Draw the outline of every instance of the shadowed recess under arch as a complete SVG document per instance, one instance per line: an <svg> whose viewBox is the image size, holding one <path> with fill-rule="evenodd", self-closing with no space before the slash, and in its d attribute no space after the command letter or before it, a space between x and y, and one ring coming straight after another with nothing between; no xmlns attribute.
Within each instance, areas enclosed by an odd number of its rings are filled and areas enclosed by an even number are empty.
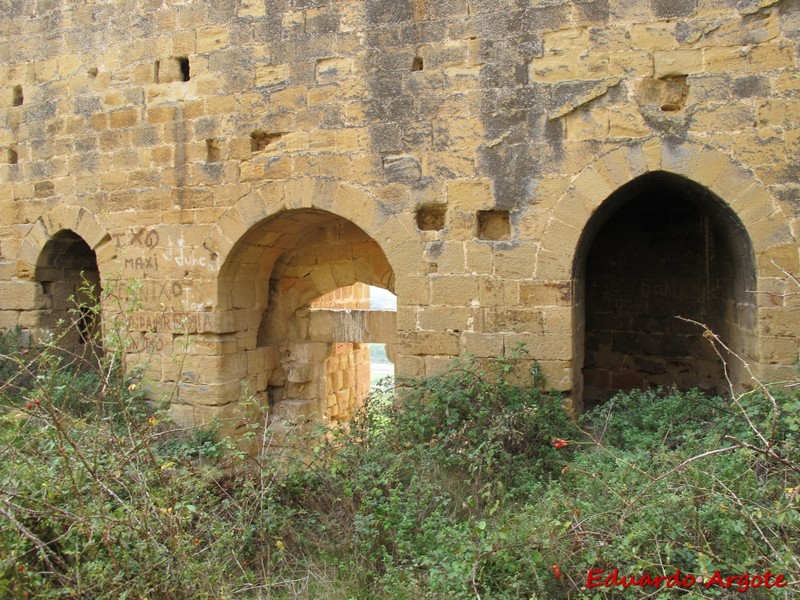
<svg viewBox="0 0 800 600"><path fill-rule="evenodd" d="M100 278L96 254L83 238L72 230L65 229L58 232L44 245L36 264L34 278L41 288L45 304L43 309L39 311L37 321L39 329L59 336L59 346L70 353L81 354L94 342L95 346L100 329L95 307L99 304L101 291Z"/></svg>
<svg viewBox="0 0 800 600"><path fill-rule="evenodd" d="M588 405L603 401L617 391L663 385L687 389L698 387L721 394L729 388L722 362L700 327L676 318L680 316L707 324L740 356L751 360L757 352L756 276L754 251L744 225L728 205L706 188L686 178L658 170L641 176L613 192L588 221L578 245L573 274L576 284L576 331L582 344L578 364L583 370L583 399ZM737 361L726 355L731 380L737 387L747 380Z"/></svg>

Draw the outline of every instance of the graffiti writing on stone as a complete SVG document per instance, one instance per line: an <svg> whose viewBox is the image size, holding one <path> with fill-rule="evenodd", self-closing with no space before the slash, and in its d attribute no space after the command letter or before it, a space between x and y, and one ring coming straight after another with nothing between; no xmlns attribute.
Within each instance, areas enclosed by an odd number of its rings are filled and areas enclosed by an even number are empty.
<svg viewBox="0 0 800 600"><path fill-rule="evenodd" d="M179 281L169 281L171 280L159 281L147 280L138 293L140 300L147 302L156 302L170 300L182 297L184 293L188 294L190 290L185 288Z"/></svg>
<svg viewBox="0 0 800 600"><path fill-rule="evenodd" d="M151 249L155 248L158 244L159 240L159 235L157 231L152 229L148 230L145 228L140 228L135 231L131 231L131 235L130 244L142 246Z"/></svg>
<svg viewBox="0 0 800 600"><path fill-rule="evenodd" d="M147 257L125 258L124 265L125 269L138 270L144 271L148 270L158 270L158 261L156 256L151 256Z"/></svg>
<svg viewBox="0 0 800 600"><path fill-rule="evenodd" d="M156 250L160 242L160 235L156 229L144 227L138 227L113 235L117 249L132 249L134 255L123 258L123 266L126 271L135 271L144 273L158 271L160 266Z"/></svg>
<svg viewBox="0 0 800 600"><path fill-rule="evenodd" d="M131 351L137 353L149 353L160 352L164 350L166 344L163 338L158 336L151 336L145 335L138 339L133 339L131 343Z"/></svg>
<svg viewBox="0 0 800 600"><path fill-rule="evenodd" d="M158 232L154 229L150 229L143 227L136 229L130 229L127 233L115 234L114 237L117 248L123 248L127 246L134 246L143 247L151 250L158 246L160 239Z"/></svg>
<svg viewBox="0 0 800 600"><path fill-rule="evenodd" d="M170 312L156 314L152 313L139 313L132 315L130 322L131 328L136 331L190 333L210 329L212 325L212 316L207 313L170 311Z"/></svg>
<svg viewBox="0 0 800 600"><path fill-rule="evenodd" d="M220 262L216 255L206 255L204 250L187 247L185 240L182 235L175 239L168 235L165 244L156 229L144 227L139 227L113 235L117 249L126 249L134 255L123 259L125 270L145 273L158 271L167 265L175 265L181 268L198 268L214 273L218 272L220 268Z"/></svg>
<svg viewBox="0 0 800 600"><path fill-rule="evenodd" d="M169 262L174 262L177 266L185 268L190 267L198 267L213 272L219 271L220 267L219 261L216 255L209 257L201 255L197 256L193 248L186 249L185 239L181 236L174 242L170 236L168 239L166 251L162 253L162 258Z"/></svg>
<svg viewBox="0 0 800 600"><path fill-rule="evenodd" d="M148 279L143 281L141 287L135 290L132 295L138 300L149 306L159 306L188 313L209 311L213 306L213 301L209 299L203 299L192 287L192 281L183 282L169 279L163 280Z"/></svg>

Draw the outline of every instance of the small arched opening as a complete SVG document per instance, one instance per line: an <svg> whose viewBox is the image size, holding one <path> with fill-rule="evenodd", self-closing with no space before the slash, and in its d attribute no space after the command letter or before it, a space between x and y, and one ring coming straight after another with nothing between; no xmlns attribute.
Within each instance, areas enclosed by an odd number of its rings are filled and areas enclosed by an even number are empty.
<svg viewBox="0 0 800 600"><path fill-rule="evenodd" d="M39 311L37 322L40 333L47 332L54 336L57 344L63 351L81 356L99 347L100 341L99 309L101 290L100 277L96 254L81 236L70 230L64 229L55 234L44 246L37 262L34 278L41 287L46 307Z"/></svg>
<svg viewBox="0 0 800 600"><path fill-rule="evenodd" d="M698 387L712 393L724 393L729 389L728 378L736 388L746 381L740 362L723 351L724 364L699 326L678 318L690 319L705 324L737 354L748 361L755 355L757 346L756 282L755 261L750 238L738 217L718 196L691 180L665 172L652 172L641 176L615 191L592 216L583 232L574 264L577 331L583 333L582 356L577 355L582 367L584 404L588 407L606 400L618 391L657 386L674 386L681 390Z"/></svg>

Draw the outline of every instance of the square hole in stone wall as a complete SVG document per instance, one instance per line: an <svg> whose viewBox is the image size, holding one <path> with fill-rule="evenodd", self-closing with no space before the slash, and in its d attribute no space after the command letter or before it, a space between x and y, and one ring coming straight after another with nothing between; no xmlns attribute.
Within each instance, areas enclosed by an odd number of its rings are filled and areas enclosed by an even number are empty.
<svg viewBox="0 0 800 600"><path fill-rule="evenodd" d="M18 154L16 148L10 147L6 149L6 164L18 164Z"/></svg>
<svg viewBox="0 0 800 600"><path fill-rule="evenodd" d="M190 65L188 57L173 57L167 59L155 61L154 66L154 81L157 83L186 82L190 80Z"/></svg>
<svg viewBox="0 0 800 600"><path fill-rule="evenodd" d="M21 85L18 85L13 88L13 106L20 106L23 104L24 100L23 90Z"/></svg>
<svg viewBox="0 0 800 600"><path fill-rule="evenodd" d="M417 210L416 217L417 227L423 231L436 231L444 229L445 223L445 216L446 210L444 206L430 206L426 207L422 207Z"/></svg>
<svg viewBox="0 0 800 600"><path fill-rule="evenodd" d="M478 227L478 238L484 240L490 240L494 241L510 239L511 235L510 216L508 210L492 210L488 211L478 211L477 217Z"/></svg>
<svg viewBox="0 0 800 600"><path fill-rule="evenodd" d="M286 135L286 132L275 132L271 133L264 131L257 130L252 132L250 135L251 141L251 152L260 152L266 148L271 144Z"/></svg>
<svg viewBox="0 0 800 600"><path fill-rule="evenodd" d="M673 112L682 110L685 106L690 87L687 82L688 75L675 75L658 79L646 78L639 83L637 94L640 102L647 105L658 106L663 112Z"/></svg>
<svg viewBox="0 0 800 600"><path fill-rule="evenodd" d="M209 139L206 139L206 162L212 163L215 162L219 162L221 159L221 151L219 141L210 137Z"/></svg>
<svg viewBox="0 0 800 600"><path fill-rule="evenodd" d="M190 65L188 57L180 57L175 60L177 60L181 75L181 80L185 82L190 80Z"/></svg>
<svg viewBox="0 0 800 600"><path fill-rule="evenodd" d="M662 111L668 112L679 111L685 106L689 88L686 75L681 76L665 77L660 80L662 84L660 91L660 107Z"/></svg>

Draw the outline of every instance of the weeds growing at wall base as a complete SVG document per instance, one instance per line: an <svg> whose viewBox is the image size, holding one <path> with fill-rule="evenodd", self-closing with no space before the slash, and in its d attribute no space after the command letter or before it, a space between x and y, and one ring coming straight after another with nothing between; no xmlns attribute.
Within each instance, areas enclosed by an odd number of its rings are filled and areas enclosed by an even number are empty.
<svg viewBox="0 0 800 600"><path fill-rule="evenodd" d="M375 394L348 428L277 441L264 432L264 453L246 457L211 431L180 431L170 422L165 407L144 400L137 382L124 375L112 349L72 359L51 344L24 350L8 334L0 339L0 366L5 384L0 391L0 598L8 598L554 598L646 598L665 591L645 586L588 586L591 570L666 577L678 571L698 579L769 571L785 576L787 588L748 590L748 598L793 596L800 578L800 447L800 400L794 386L752 392L733 401L667 390L622 394L573 423L557 394L546 393L539 372L522 350L490 361L462 360L444 375L402 383L402 411L389 389ZM739 598L736 589L695 585L680 592L687 598Z"/></svg>

